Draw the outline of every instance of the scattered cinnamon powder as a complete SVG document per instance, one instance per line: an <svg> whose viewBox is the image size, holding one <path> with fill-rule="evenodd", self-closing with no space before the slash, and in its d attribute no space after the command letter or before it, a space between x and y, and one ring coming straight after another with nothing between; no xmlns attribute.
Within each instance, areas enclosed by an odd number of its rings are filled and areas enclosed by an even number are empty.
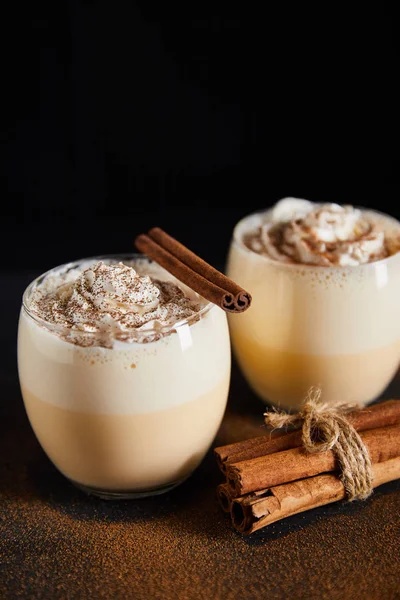
<svg viewBox="0 0 400 600"><path fill-rule="evenodd" d="M396 600L399 596L400 558L399 516L400 512L400 481L379 488L366 502L332 505L276 523L254 535L245 538L234 532L227 516L221 512L215 498L215 488L220 479L211 451L200 467L188 481L166 495L137 501L108 502L84 495L57 472L40 448L25 418L0 420L0 562L3 568L0 584L0 597L4 600L43 598L58 600L85 598L192 600L226 599L317 600L351 598ZM231 412L226 415L223 429L225 440L230 428ZM262 419L260 409L260 417L254 417L254 432L258 434ZM233 423L233 432L238 432L237 418ZM244 426L248 434L249 421Z"/></svg>

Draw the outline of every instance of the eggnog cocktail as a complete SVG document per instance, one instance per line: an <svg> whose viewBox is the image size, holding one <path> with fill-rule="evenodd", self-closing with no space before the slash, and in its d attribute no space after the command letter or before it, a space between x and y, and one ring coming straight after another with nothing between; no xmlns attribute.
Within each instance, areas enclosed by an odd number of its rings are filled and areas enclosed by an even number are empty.
<svg viewBox="0 0 400 600"><path fill-rule="evenodd" d="M230 347L226 315L221 309L205 301L158 266L145 258L121 261L109 259L81 261L54 269L31 284L25 293L19 324L18 357L20 381L26 409L32 426L45 452L64 475L87 491L107 497L132 497L164 491L183 480L197 467L210 446L220 424L226 405L230 374Z"/></svg>
<svg viewBox="0 0 400 600"><path fill-rule="evenodd" d="M267 212L250 215L239 222L235 228L228 261L228 275L249 291L253 298L252 308L238 319L233 315L228 318L235 355L250 385L263 400L288 408L299 408L310 385L322 387L322 400L331 403L353 402L366 404L377 397L388 384L398 367L400 356L400 258L399 247L400 223L388 216L372 211L334 204L320 205L302 200L287 197Z"/></svg>

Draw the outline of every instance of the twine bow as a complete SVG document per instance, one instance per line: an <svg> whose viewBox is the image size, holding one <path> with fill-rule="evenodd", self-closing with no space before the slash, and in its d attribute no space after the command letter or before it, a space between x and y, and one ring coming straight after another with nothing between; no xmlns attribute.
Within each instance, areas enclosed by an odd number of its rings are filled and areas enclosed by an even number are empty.
<svg viewBox="0 0 400 600"><path fill-rule="evenodd" d="M348 500L365 499L372 493L372 467L369 454L359 434L346 418L345 414L351 408L348 404L333 407L321 402L321 389L311 387L305 399L302 411L294 415L277 411L264 413L266 424L274 428L282 428L290 425L302 427L302 443L307 452L320 452L332 450L338 462L340 473L340 478L345 488Z"/></svg>

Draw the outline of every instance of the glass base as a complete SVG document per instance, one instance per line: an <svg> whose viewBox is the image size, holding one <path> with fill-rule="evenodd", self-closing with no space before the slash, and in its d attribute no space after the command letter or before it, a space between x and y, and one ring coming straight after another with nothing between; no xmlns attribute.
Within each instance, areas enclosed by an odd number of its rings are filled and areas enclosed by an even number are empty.
<svg viewBox="0 0 400 600"><path fill-rule="evenodd" d="M89 495L93 495L105 500L122 500L137 499L160 495L170 491L185 481L188 478L186 477L174 483L147 490L124 491L112 490L106 490L95 488L78 483L72 480L70 480L73 485L82 491Z"/></svg>

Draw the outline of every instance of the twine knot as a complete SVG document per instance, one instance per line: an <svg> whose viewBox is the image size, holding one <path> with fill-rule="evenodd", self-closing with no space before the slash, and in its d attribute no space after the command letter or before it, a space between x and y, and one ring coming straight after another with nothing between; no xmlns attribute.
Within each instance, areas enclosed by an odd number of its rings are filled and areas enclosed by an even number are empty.
<svg viewBox="0 0 400 600"><path fill-rule="evenodd" d="M305 399L302 411L293 415L275 410L264 414L266 424L274 428L286 427L290 425L302 427L302 443L307 452L320 452L332 450L337 460L340 472L340 478L344 486L348 500L365 499L372 493L372 467L369 454L359 434L347 419L346 414L352 407L346 404L333 407L321 402L321 390L313 387L309 391Z"/></svg>

